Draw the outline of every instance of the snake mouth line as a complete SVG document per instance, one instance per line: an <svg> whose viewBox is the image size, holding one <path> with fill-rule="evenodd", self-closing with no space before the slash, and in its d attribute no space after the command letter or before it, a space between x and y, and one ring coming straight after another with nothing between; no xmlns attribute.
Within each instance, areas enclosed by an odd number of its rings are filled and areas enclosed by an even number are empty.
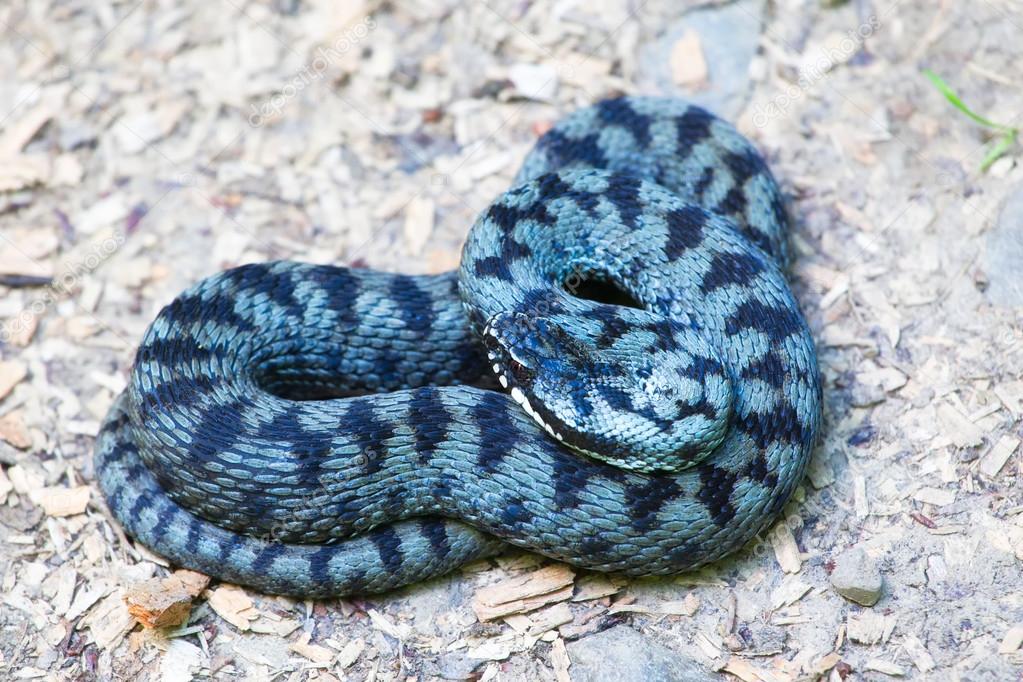
<svg viewBox="0 0 1023 682"><path fill-rule="evenodd" d="M511 375L500 362L496 354L492 351L488 351L488 358L502 388L508 389L510 395L534 420L540 426L550 435L560 441L564 441L563 435L555 430L543 417L538 409L534 408L520 387L516 385Z"/></svg>

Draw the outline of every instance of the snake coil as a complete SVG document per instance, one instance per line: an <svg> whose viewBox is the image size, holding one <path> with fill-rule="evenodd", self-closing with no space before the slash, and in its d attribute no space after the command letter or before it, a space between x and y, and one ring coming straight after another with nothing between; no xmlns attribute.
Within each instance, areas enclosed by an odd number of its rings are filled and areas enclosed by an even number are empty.
<svg viewBox="0 0 1023 682"><path fill-rule="evenodd" d="M804 473L820 422L821 394L813 341L781 271L789 264L781 193L760 155L734 128L697 107L672 99L631 97L608 100L569 115L539 139L511 188L480 215L467 238L458 272L419 276L287 262L244 265L198 282L161 311L140 342L129 384L105 420L94 451L98 480L112 512L130 535L177 564L272 593L321 596L380 591L434 576L513 544L588 569L644 575L677 573L717 559L747 542L779 512Z"/></svg>

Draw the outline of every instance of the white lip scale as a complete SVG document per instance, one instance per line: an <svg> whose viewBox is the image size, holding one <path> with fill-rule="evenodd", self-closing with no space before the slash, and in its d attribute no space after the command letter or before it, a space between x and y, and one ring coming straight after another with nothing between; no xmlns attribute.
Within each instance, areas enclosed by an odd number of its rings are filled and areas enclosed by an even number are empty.
<svg viewBox="0 0 1023 682"><path fill-rule="evenodd" d="M559 433L555 432L551 426L545 422L537 411L533 409L527 398L518 386L512 386L510 393L511 397L550 435L560 441L564 440L563 436ZM510 382L500 364L494 362L492 367L502 387L506 389L510 386ZM492 352L488 352L488 358L493 362L496 355Z"/></svg>

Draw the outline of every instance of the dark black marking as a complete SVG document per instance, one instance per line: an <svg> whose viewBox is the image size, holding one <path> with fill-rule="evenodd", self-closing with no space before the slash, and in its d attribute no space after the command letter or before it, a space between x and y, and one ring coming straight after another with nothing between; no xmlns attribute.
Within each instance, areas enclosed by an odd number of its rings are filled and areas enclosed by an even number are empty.
<svg viewBox="0 0 1023 682"><path fill-rule="evenodd" d="M555 501L559 508L566 509L576 508L580 501L579 495L596 472L593 464L583 460L569 460L558 458L554 463L552 473Z"/></svg>
<svg viewBox="0 0 1023 682"><path fill-rule="evenodd" d="M700 383L704 383L708 375L724 375L724 369L720 362L712 358L708 358L700 356L693 356L689 365L684 368L679 368L679 375L683 377L693 379Z"/></svg>
<svg viewBox="0 0 1023 682"><path fill-rule="evenodd" d="M680 400L676 402L677 416L678 419L683 419L694 416L702 416L708 420L712 421L718 419L718 413L716 409L704 400L701 400L695 403L690 403Z"/></svg>
<svg viewBox="0 0 1023 682"><path fill-rule="evenodd" d="M498 203L493 204L487 211L486 218L499 228L503 234L509 234L517 227L520 222L527 220L532 220L543 225L552 225L555 219L548 213L545 202L535 202L524 208Z"/></svg>
<svg viewBox="0 0 1023 682"><path fill-rule="evenodd" d="M730 522L735 515L735 509L730 500L731 495L734 490L738 477L736 473L710 464L703 464L698 467L701 484L696 496L699 501L705 505L712 519L717 525L722 526Z"/></svg>
<svg viewBox="0 0 1023 682"><path fill-rule="evenodd" d="M600 322L602 329L594 344L601 349L606 349L611 347L617 341L626 334L632 331L632 325L608 308L602 306L594 309L594 313L590 317L596 317Z"/></svg>
<svg viewBox="0 0 1023 682"><path fill-rule="evenodd" d="M477 463L482 471L492 473L500 466L504 459L518 443L518 428L511 416L509 408L518 408L510 398L494 392L487 392L482 394L478 403L471 408L471 414L481 431L481 438L487 446L480 448Z"/></svg>
<svg viewBox="0 0 1023 682"><path fill-rule="evenodd" d="M743 418L735 420L734 426L752 438L757 444L759 448L765 448L778 441L801 445L808 445L811 434L801 422L795 409L784 399L780 399L781 404L769 412L751 412Z"/></svg>
<svg viewBox="0 0 1023 682"><path fill-rule="evenodd" d="M666 216L668 236L665 248L666 255L670 261L676 260L688 250L696 248L701 244L703 239L702 230L706 223L708 215L704 210L697 207L688 205L682 208L670 211Z"/></svg>
<svg viewBox="0 0 1023 682"><path fill-rule="evenodd" d="M693 189L694 195L702 202L704 195L714 181L715 175L715 168L712 166L707 166L704 170L700 178L695 185Z"/></svg>
<svg viewBox="0 0 1023 682"><path fill-rule="evenodd" d="M609 163L600 146L598 135L594 134L587 135L581 138L570 138L556 129L551 129L537 142L537 149L542 150L547 154L549 161L549 167L559 169L577 165L582 165L595 168L606 168Z"/></svg>
<svg viewBox="0 0 1023 682"><path fill-rule="evenodd" d="M520 293L522 302L520 310L531 318L548 316L564 312L564 306L559 297L557 290L551 289L532 289Z"/></svg>
<svg viewBox="0 0 1023 682"><path fill-rule="evenodd" d="M756 454L750 463L747 472L747 477L760 483L767 487L772 488L777 484L777 474L769 470L767 464L767 460L765 454L761 451Z"/></svg>
<svg viewBox="0 0 1023 682"><path fill-rule="evenodd" d="M397 305L397 313L408 329L412 331L419 337L424 337L431 331L436 318L434 310L432 297L420 287L415 278L405 275L396 275L391 281L389 292L390 296Z"/></svg>
<svg viewBox="0 0 1023 682"><path fill-rule="evenodd" d="M309 559L309 573L313 583L316 585L325 587L331 584L329 569L329 565L330 559L336 554L336 548L330 545L324 545L320 550L312 554Z"/></svg>
<svg viewBox="0 0 1023 682"><path fill-rule="evenodd" d="M726 334L733 336L746 329L753 329L766 334L772 341L777 342L781 341L795 333L804 331L805 326L798 312L792 308L782 307L776 307L753 298L744 301L726 321L725 330Z"/></svg>
<svg viewBox="0 0 1023 682"><path fill-rule="evenodd" d="M600 384L595 388L603 400L614 410L622 412L634 411L633 403L628 391L618 386Z"/></svg>
<svg viewBox="0 0 1023 682"><path fill-rule="evenodd" d="M388 419L378 417L374 410L373 400L369 397L353 398L348 410L339 421L337 428L338 433L347 433L351 440L360 443L363 460L363 474L372 475L381 471L386 460L385 443L395 436L394 425Z"/></svg>
<svg viewBox="0 0 1023 682"><path fill-rule="evenodd" d="M421 535L426 538L435 556L442 560L450 553L451 549L445 522L441 520L424 518L418 521L418 528Z"/></svg>
<svg viewBox="0 0 1023 682"><path fill-rule="evenodd" d="M646 531L659 526L661 522L658 515L664 506L677 498L683 492L675 478L658 475L649 475L644 483L627 486L625 490L625 501L630 522L640 529Z"/></svg>
<svg viewBox="0 0 1023 682"><path fill-rule="evenodd" d="M605 124L621 126L628 130L633 136L640 147L645 148L649 146L651 138L649 129L652 122L651 117L640 113L631 107L626 98L617 98L603 101L597 105L598 116Z"/></svg>
<svg viewBox="0 0 1023 682"><path fill-rule="evenodd" d="M704 294L708 294L719 288L735 284L750 285L754 280L766 267L765 263L759 258L751 254L728 252L716 253L708 271L704 274L701 284L701 290Z"/></svg>
<svg viewBox="0 0 1023 682"><path fill-rule="evenodd" d="M623 224L632 229L637 229L637 220L644 210L639 191L641 184L640 179L629 176L615 175L602 196L610 201L615 207Z"/></svg>
<svg viewBox="0 0 1023 682"><path fill-rule="evenodd" d="M645 330L650 332L654 335L654 339L648 348L648 353L665 352L671 352L679 349L679 345L676 339L675 333L677 324L665 318L648 323L644 327Z"/></svg>
<svg viewBox="0 0 1023 682"><path fill-rule="evenodd" d="M389 574L395 575L400 574L404 560L404 556L401 539L393 529L386 526L372 530L367 536L377 550L381 562Z"/></svg>
<svg viewBox="0 0 1023 682"><path fill-rule="evenodd" d="M615 547L614 543L600 533L600 531L585 537L580 544L580 549L586 556L593 557L596 563L613 554Z"/></svg>
<svg viewBox="0 0 1023 682"><path fill-rule="evenodd" d="M678 120L676 126L678 137L679 156L686 158L691 149L711 135L711 128L715 120L714 116L700 107L690 106L684 114Z"/></svg>
<svg viewBox="0 0 1023 682"><path fill-rule="evenodd" d="M778 356L773 352L769 352L750 364L739 373L742 378L764 381L774 388L779 389L784 385L786 374L786 367Z"/></svg>
<svg viewBox="0 0 1023 682"><path fill-rule="evenodd" d="M514 281L506 261L498 256L488 256L475 261L473 269L476 276L483 278L494 278L509 282Z"/></svg>
<svg viewBox="0 0 1023 682"><path fill-rule="evenodd" d="M414 445L417 461L421 464L426 464L438 447L448 439L448 429L452 422L451 416L441 401L439 393L436 388L426 387L415 392L410 400L409 409L409 422L412 426L415 440Z"/></svg>

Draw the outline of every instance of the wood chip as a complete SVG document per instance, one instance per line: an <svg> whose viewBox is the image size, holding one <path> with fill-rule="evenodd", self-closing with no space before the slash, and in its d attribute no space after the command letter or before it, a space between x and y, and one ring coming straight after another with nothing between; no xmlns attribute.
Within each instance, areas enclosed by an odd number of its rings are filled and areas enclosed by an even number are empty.
<svg viewBox="0 0 1023 682"><path fill-rule="evenodd" d="M1000 644L998 650L999 654L1010 654L1018 651L1023 644L1023 625L1015 625L1007 631Z"/></svg>
<svg viewBox="0 0 1023 682"><path fill-rule="evenodd" d="M249 630L250 622L256 618L258 614L253 607L253 602L246 592L240 587L232 585L222 585L209 593L207 600L210 606L219 616L239 630L244 631Z"/></svg>
<svg viewBox="0 0 1023 682"><path fill-rule="evenodd" d="M772 593L771 598L772 608L777 609L793 604L801 599L813 586L793 576L788 576L783 581L781 585Z"/></svg>
<svg viewBox="0 0 1023 682"><path fill-rule="evenodd" d="M27 367L24 363L17 361L9 360L11 361L0 361L0 400L3 400L13 389L18 384L26 377L28 372Z"/></svg>
<svg viewBox="0 0 1023 682"><path fill-rule="evenodd" d="M626 580L620 577L603 574L592 574L581 577L575 584L575 590L571 602L582 602L609 596L617 593L627 584Z"/></svg>
<svg viewBox="0 0 1023 682"><path fill-rule="evenodd" d="M699 608L700 600L694 593L690 592L684 600L667 601L652 605L638 604L616 603L609 609L608 613L630 612L657 615L693 616Z"/></svg>
<svg viewBox="0 0 1023 682"><path fill-rule="evenodd" d="M955 491L948 490L931 487L923 487L916 491L912 497L918 501L936 506L946 506L955 502L956 496Z"/></svg>
<svg viewBox="0 0 1023 682"><path fill-rule="evenodd" d="M31 140L53 116L53 111L48 103L40 102L25 114L12 125L8 126L0 139L0 158L12 157L20 153Z"/></svg>
<svg viewBox="0 0 1023 682"><path fill-rule="evenodd" d="M89 626L93 639L100 649L112 649L135 627L136 621L129 612L120 593L115 592L104 599L89 616Z"/></svg>
<svg viewBox="0 0 1023 682"><path fill-rule="evenodd" d="M831 652L816 661L811 668L811 672L817 675L823 675L835 667L841 660L841 656L836 652Z"/></svg>
<svg viewBox="0 0 1023 682"><path fill-rule="evenodd" d="M732 655L722 669L738 678L744 682L775 682L778 678L770 671L758 668L745 659Z"/></svg>
<svg viewBox="0 0 1023 682"><path fill-rule="evenodd" d="M433 200L428 197L416 196L408 204L405 209L404 235L410 254L419 255L433 232L434 224L435 206Z"/></svg>
<svg viewBox="0 0 1023 682"><path fill-rule="evenodd" d="M348 642L342 649L338 655L337 660L337 666L342 670L351 666L356 662L364 650L366 645L364 639L358 638Z"/></svg>
<svg viewBox="0 0 1023 682"><path fill-rule="evenodd" d="M466 657L477 659L499 661L507 659L512 654L512 648L510 642L496 639L489 639L476 646L470 647L466 652Z"/></svg>
<svg viewBox="0 0 1023 682"><path fill-rule="evenodd" d="M92 584L83 585L79 590L65 613L65 617L70 621L74 621L88 610L98 601L110 591L110 583L102 581L97 581Z"/></svg>
<svg viewBox="0 0 1023 682"><path fill-rule="evenodd" d="M39 315L33 315L21 316L13 320L9 320L5 323L0 325L0 335L6 334L12 345L22 348L27 347L33 338L38 327L39 319Z"/></svg>
<svg viewBox="0 0 1023 682"><path fill-rule="evenodd" d="M193 599L199 595L209 584L210 578L200 573L183 570L161 579L155 578L133 585L126 593L124 597L129 613L146 628L162 628L179 626L186 622L190 613Z"/></svg>
<svg viewBox="0 0 1023 682"><path fill-rule="evenodd" d="M901 677L905 675L905 670L896 664L882 659L874 658L866 661L864 665L865 669L882 673L891 676Z"/></svg>
<svg viewBox="0 0 1023 682"><path fill-rule="evenodd" d="M168 682L189 681L195 679L201 668L205 657L203 650L194 644L179 637L171 640L163 657L160 662L160 676L161 682Z"/></svg>
<svg viewBox="0 0 1023 682"><path fill-rule="evenodd" d="M4 469L0 466L0 505L5 504L9 493L14 490L14 486Z"/></svg>
<svg viewBox="0 0 1023 682"><path fill-rule="evenodd" d="M857 517L864 520L869 514L870 510L866 487L866 478L861 474L856 474L853 479L854 505L854 509Z"/></svg>
<svg viewBox="0 0 1023 682"><path fill-rule="evenodd" d="M311 637L310 633L306 632L295 642L290 644L288 649L318 664L330 664L334 659L337 654L333 651L325 647L309 643Z"/></svg>
<svg viewBox="0 0 1023 682"><path fill-rule="evenodd" d="M249 624L249 630L255 633L266 634L272 634L281 637L285 637L301 627L301 623L297 619L284 618L271 611L261 612L255 609L252 609L256 616Z"/></svg>
<svg viewBox="0 0 1023 682"><path fill-rule="evenodd" d="M555 564L524 575L511 578L495 585L482 588L477 591L473 601L473 608L480 621L491 620L516 613L530 612L547 604L571 598L574 572L569 566L562 564Z"/></svg>
<svg viewBox="0 0 1023 682"><path fill-rule="evenodd" d="M978 466L980 473L988 478L994 478L999 474L1011 455L1016 451L1020 444L1020 439L1011 435L1004 435L999 440L991 449L987 454L982 457Z"/></svg>
<svg viewBox="0 0 1023 682"><path fill-rule="evenodd" d="M704 88L707 84L708 69L699 34L690 29L674 42L670 56L670 65L673 81L677 85L694 89Z"/></svg>
<svg viewBox="0 0 1023 682"><path fill-rule="evenodd" d="M90 500L91 490L90 486L79 486L72 488L60 486L33 489L29 495L34 504L39 505L48 516L57 517L64 517L84 513Z"/></svg>
<svg viewBox="0 0 1023 682"><path fill-rule="evenodd" d="M0 418L0 438L16 448L23 450L29 448L32 444L32 440L20 411L14 411Z"/></svg>
<svg viewBox="0 0 1023 682"><path fill-rule="evenodd" d="M570 659L563 639L559 637L552 643L551 652L551 662L557 682L571 682L570 671Z"/></svg>
<svg viewBox="0 0 1023 682"><path fill-rule="evenodd" d="M778 563L786 573L796 573L801 570L802 560L800 551L793 535L783 519L781 522L777 523L770 533L771 542Z"/></svg>
<svg viewBox="0 0 1023 682"><path fill-rule="evenodd" d="M948 403L943 403L937 407L937 416L942 426L942 431L957 447L970 447L982 444L985 431L975 424Z"/></svg>
<svg viewBox="0 0 1023 682"><path fill-rule="evenodd" d="M0 192L12 192L26 189L43 182L49 175L49 163L45 158L37 155L22 155L13 157L0 159Z"/></svg>
<svg viewBox="0 0 1023 682"><path fill-rule="evenodd" d="M1023 415L1023 380L1015 380L993 387L993 391L1008 410L1018 417Z"/></svg>
<svg viewBox="0 0 1023 682"><path fill-rule="evenodd" d="M552 66L545 64L536 64L518 63L510 66L508 70L508 78L520 95L526 98L543 101L548 101L552 99L558 90L558 73Z"/></svg>
<svg viewBox="0 0 1023 682"><path fill-rule="evenodd" d="M847 634L850 640L869 645L878 643L884 639L888 624L888 619L883 615L867 609L857 614L850 614L847 619L846 628Z"/></svg>
<svg viewBox="0 0 1023 682"><path fill-rule="evenodd" d="M402 641L409 639L412 633L410 628L406 625L401 625L393 623L387 616L374 609L369 609L367 612L374 628L397 640Z"/></svg>
<svg viewBox="0 0 1023 682"><path fill-rule="evenodd" d="M523 616L529 623L524 633L532 637L537 637L548 631L573 621L573 613L567 602L560 602L550 607L537 611L527 616Z"/></svg>
<svg viewBox="0 0 1023 682"><path fill-rule="evenodd" d="M920 639L912 635L906 635L903 640L903 646L915 665L921 672L926 673L934 669L936 665L933 658Z"/></svg>

